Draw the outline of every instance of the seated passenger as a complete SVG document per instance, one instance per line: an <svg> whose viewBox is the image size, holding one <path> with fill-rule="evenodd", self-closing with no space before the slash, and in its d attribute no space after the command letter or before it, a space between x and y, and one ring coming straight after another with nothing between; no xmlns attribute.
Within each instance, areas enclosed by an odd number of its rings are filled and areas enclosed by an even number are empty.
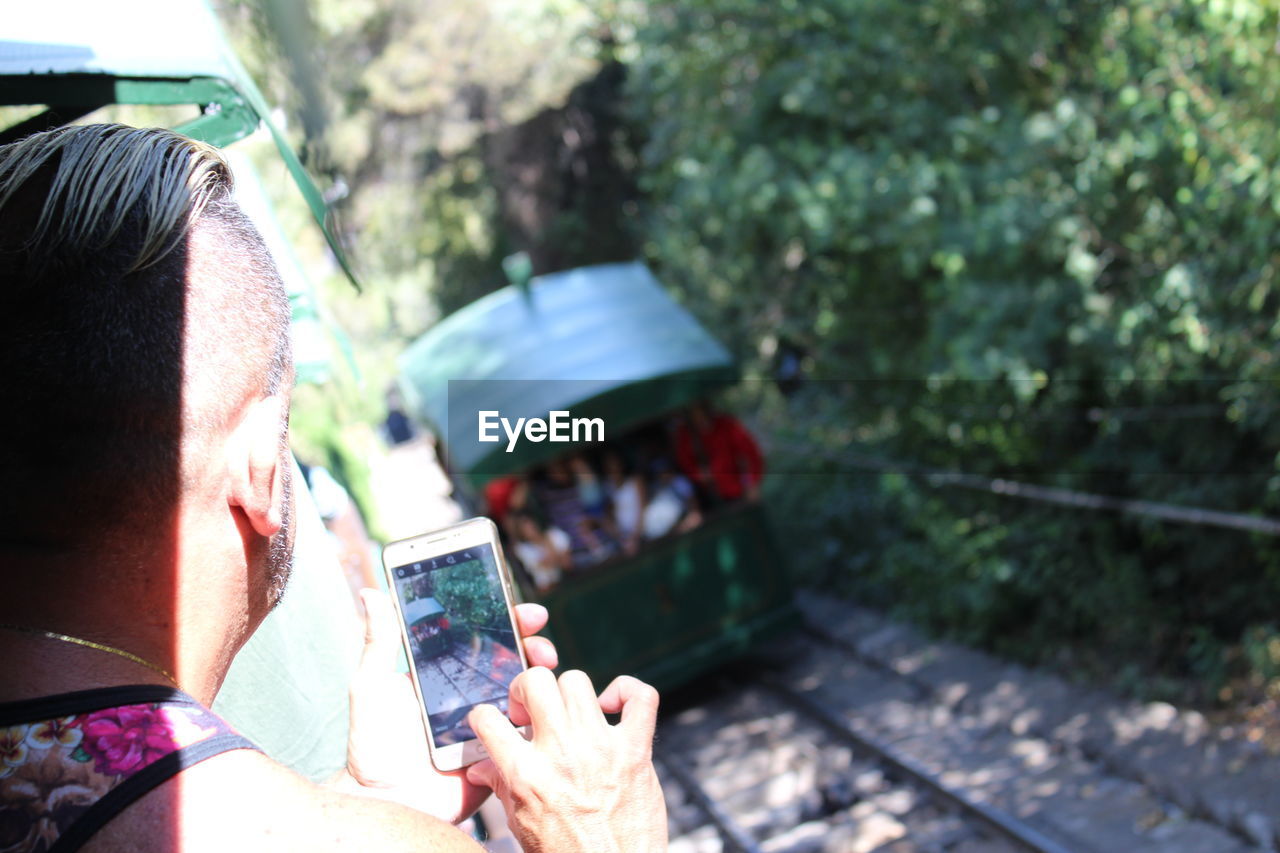
<svg viewBox="0 0 1280 853"><path fill-rule="evenodd" d="M538 592L545 592L556 585L564 571L570 568L570 537L561 529L551 526L544 531L533 517L524 513L512 513L509 519L513 532L513 551L533 580Z"/></svg>
<svg viewBox="0 0 1280 853"><path fill-rule="evenodd" d="M763 457L756 442L738 420L729 414L716 412L700 401L690 406L675 429L675 454L681 470L694 484L701 495L713 505L742 499L757 500L764 467Z"/></svg>
<svg viewBox="0 0 1280 853"><path fill-rule="evenodd" d="M629 466L622 454L615 450L609 450L604 457L605 484L611 504L613 522L617 529L624 551L628 554L636 553L643 536L643 521L646 493L644 479Z"/></svg>
<svg viewBox="0 0 1280 853"><path fill-rule="evenodd" d="M666 460L658 460L653 496L643 512L643 530L646 539L654 539L674 532L679 533L694 529L702 520L694 489L689 480L671 470Z"/></svg>
<svg viewBox="0 0 1280 853"><path fill-rule="evenodd" d="M567 464L562 460L556 459L546 465L544 478L538 483L537 496L548 521L568 534L571 544L571 559L573 567L584 567L600 561L611 553L607 545L596 532L596 528L583 506L575 480Z"/></svg>
<svg viewBox="0 0 1280 853"><path fill-rule="evenodd" d="M587 458L581 454L576 454L568 459L568 464L577 484L579 499L586 517L586 523L591 532L598 538L601 547L597 555L600 559L610 556L619 549L621 538L617 527L609 511L608 493L605 485Z"/></svg>
<svg viewBox="0 0 1280 853"><path fill-rule="evenodd" d="M582 454L576 454L569 458L568 464L576 483L579 500L585 513L592 518L604 518L607 506L605 491L598 477L588 461Z"/></svg>
<svg viewBox="0 0 1280 853"><path fill-rule="evenodd" d="M508 512L518 512L526 509L528 501L528 482L523 476L514 475L495 479L486 484L483 491L489 517L506 532L511 533L507 523Z"/></svg>

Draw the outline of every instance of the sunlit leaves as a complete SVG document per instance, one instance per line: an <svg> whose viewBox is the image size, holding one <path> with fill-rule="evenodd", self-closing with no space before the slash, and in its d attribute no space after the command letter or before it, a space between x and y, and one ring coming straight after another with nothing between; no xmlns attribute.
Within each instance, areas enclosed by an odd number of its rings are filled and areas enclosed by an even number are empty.
<svg viewBox="0 0 1280 853"><path fill-rule="evenodd" d="M646 250L698 311L727 329L745 355L764 337L802 347L820 377L909 380L868 395L865 383L839 403L837 420L870 427L878 453L943 467L1021 474L1074 487L1246 512L1280 512L1280 493L1269 477L1280 438L1275 234L1280 230L1279 10L1259 0L1070 0L954 0L748 3L743 0L676 0L621 6L632 34L631 109L649 134L641 174L650 197ZM1132 643L1141 645L1144 618L1165 624L1171 649L1186 639L1179 626L1206 619L1222 634L1240 597L1208 595L1204 567L1228 562L1255 615L1280 605L1280 584L1261 567L1278 562L1274 544L1104 517L1072 518L1003 503L998 526L977 523L975 502L917 495L907 486L876 493L901 536L891 548L875 537L850 539L877 549L870 575L934 596L965 595L946 622L1042 618L1075 631L1113 588ZM1071 595L1058 616L1026 606L1026 595ZM830 483L821 500L845 506L841 483ZM1160 564L1162 583L1148 587L1140 574ZM974 587L938 585L939 574Z"/></svg>

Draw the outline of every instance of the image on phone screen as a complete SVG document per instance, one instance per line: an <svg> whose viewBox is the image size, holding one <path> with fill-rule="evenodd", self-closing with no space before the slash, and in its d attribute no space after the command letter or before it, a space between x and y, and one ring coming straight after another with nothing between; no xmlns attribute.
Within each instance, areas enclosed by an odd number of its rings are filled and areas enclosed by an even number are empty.
<svg viewBox="0 0 1280 853"><path fill-rule="evenodd" d="M393 571L395 586L407 627L412 661L424 698L435 744L443 746L475 738L465 719L470 710L477 704L493 704L505 713L508 709L508 686L523 669L492 546L483 544L396 567Z"/></svg>

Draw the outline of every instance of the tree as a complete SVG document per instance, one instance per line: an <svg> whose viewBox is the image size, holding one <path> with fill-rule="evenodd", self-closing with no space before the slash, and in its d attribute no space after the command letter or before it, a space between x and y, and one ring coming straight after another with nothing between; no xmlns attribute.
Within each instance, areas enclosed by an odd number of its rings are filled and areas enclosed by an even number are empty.
<svg viewBox="0 0 1280 853"><path fill-rule="evenodd" d="M814 383L779 410L773 441L800 446L774 467L815 476L776 478L792 541L819 544L805 562L827 567L833 554L853 551L846 583L941 626L1030 655L1050 655L1065 641L1099 643L1180 672L1213 669L1248 624L1267 624L1280 604L1280 552L1269 539L1099 514L1080 515L977 493L935 490L918 477L870 473L851 462L850 448L878 459L1246 513L1280 508L1275 382L1277 182L1275 7L1258 2L1042 0L833 0L763 4L732 0L613 5L629 41L631 115L648 133L640 170L648 203L643 245L660 272L761 373L780 349L803 352Z"/></svg>
<svg viewBox="0 0 1280 853"><path fill-rule="evenodd" d="M460 626L475 629L503 627L506 613L503 591L495 569L481 560L470 560L451 567L435 570L433 574L435 597L445 607L450 619L451 627Z"/></svg>

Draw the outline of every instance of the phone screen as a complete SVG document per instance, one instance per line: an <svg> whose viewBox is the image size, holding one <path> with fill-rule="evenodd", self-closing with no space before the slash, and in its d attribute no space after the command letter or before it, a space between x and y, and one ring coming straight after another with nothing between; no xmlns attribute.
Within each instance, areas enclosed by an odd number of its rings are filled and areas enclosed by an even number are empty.
<svg viewBox="0 0 1280 853"><path fill-rule="evenodd" d="M475 738L465 719L470 710L477 704L492 704L507 713L509 684L523 669L492 545L484 544L423 559L393 568L394 583L406 624L412 660L424 698L435 743L441 747Z"/></svg>

